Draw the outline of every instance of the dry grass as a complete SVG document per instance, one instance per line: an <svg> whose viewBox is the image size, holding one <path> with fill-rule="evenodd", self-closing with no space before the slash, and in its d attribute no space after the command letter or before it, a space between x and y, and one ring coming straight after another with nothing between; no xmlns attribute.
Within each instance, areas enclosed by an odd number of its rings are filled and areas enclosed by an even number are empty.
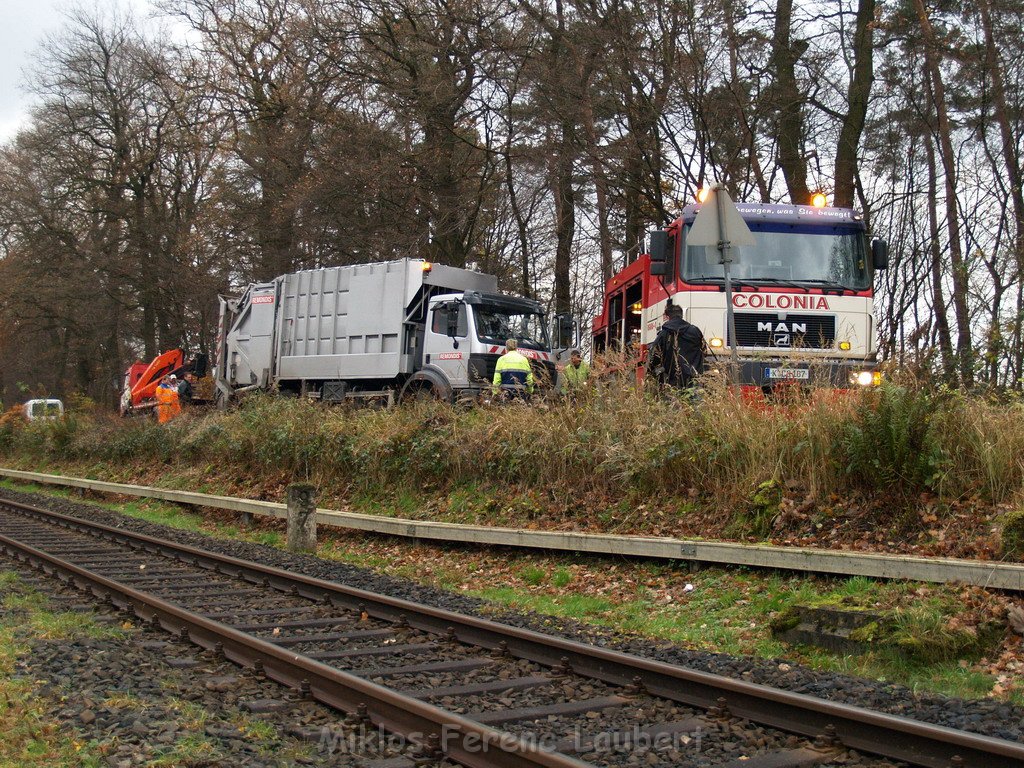
<svg viewBox="0 0 1024 768"><path fill-rule="evenodd" d="M0 428L0 450L22 457L115 463L133 460L202 467L249 476L262 473L309 481L350 494L406 487L429 491L517 483L556 501L566 501L581 487L613 500L658 494L699 496L721 502L745 500L766 481L799 488L818 497L844 492L913 494L928 490L946 501L977 493L992 504L1015 500L1024 488L1024 406L909 386L887 385L877 390L838 396L824 391L802 402L773 407L747 404L723 387L710 387L696 405L679 398L661 398L614 382L575 403L553 401L541 405L463 408L425 402L385 411L327 407L290 398L256 395L233 411L183 419L163 427L147 421L71 415L61 422L28 424L12 422Z"/></svg>

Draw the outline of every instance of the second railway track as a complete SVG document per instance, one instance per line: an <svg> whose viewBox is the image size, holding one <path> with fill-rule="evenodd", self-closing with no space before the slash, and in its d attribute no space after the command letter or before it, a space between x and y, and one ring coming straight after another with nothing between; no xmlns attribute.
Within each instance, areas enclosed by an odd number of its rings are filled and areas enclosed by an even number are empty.
<svg viewBox="0 0 1024 768"><path fill-rule="evenodd" d="M374 593L4 500L0 504L0 547L8 555L30 563L156 625L350 714L350 720L368 723L414 742L417 754L388 764L398 767L446 759L467 766L570 766L689 765L716 768L795 768L814 765L889 765L889 759L932 768L955 766L994 768L1024 765L1024 745L696 671Z"/></svg>

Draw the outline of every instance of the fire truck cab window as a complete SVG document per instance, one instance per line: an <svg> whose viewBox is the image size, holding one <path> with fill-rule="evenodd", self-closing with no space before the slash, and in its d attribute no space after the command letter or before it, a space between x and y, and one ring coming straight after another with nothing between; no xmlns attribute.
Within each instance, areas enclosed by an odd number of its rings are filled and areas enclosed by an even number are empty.
<svg viewBox="0 0 1024 768"><path fill-rule="evenodd" d="M454 306L445 304L435 308L432 313L431 329L432 333L444 336L448 335L448 328L449 318L453 312L457 312L456 336L461 338L468 336L468 323L465 303Z"/></svg>
<svg viewBox="0 0 1024 768"><path fill-rule="evenodd" d="M666 284L675 280L678 273L679 253L679 238L675 232L670 232L668 236L666 264L666 273L661 281Z"/></svg>
<svg viewBox="0 0 1024 768"><path fill-rule="evenodd" d="M870 276L866 268L865 239L861 231L834 227L797 230L791 227L776 229L753 228L758 244L757 248L737 248L730 273L736 278L743 280L828 282L850 289L861 290L870 286ZM713 246L687 246L684 260L683 278L690 281L719 280L724 276L718 249Z"/></svg>
<svg viewBox="0 0 1024 768"><path fill-rule="evenodd" d="M643 287L642 282L638 281L627 288L625 296L626 306L625 324L623 338L623 343L627 349L635 342L639 342L643 318ZM670 245L674 246L675 238L670 238Z"/></svg>

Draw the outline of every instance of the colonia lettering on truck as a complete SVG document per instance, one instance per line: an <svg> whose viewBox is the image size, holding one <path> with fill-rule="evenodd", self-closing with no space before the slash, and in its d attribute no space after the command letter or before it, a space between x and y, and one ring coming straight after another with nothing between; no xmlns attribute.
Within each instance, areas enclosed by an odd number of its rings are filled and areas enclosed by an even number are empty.
<svg viewBox="0 0 1024 768"><path fill-rule="evenodd" d="M682 308L685 319L701 328L711 352L710 364L725 367L734 345L739 358L738 382L749 390L771 391L776 383L804 382L840 388L876 385L879 381L872 294L875 274L887 267L887 246L884 240L872 239L860 214L851 209L827 207L819 194L814 205L736 204L736 209L753 236L755 245L732 247L731 279L736 340L728 332L725 277L719 249L714 245L687 245L687 235L702 207L700 203L687 206L679 217L651 239L651 247L610 278L605 287L601 312L592 320L593 348L596 354L627 350L632 342L640 341L641 359L660 328L665 307L670 302Z"/></svg>
<svg viewBox="0 0 1024 768"><path fill-rule="evenodd" d="M764 295L758 294L748 294L740 292L733 296L733 307L738 308L797 309L829 310L828 299L822 295L790 295L786 294L776 295L769 293Z"/></svg>

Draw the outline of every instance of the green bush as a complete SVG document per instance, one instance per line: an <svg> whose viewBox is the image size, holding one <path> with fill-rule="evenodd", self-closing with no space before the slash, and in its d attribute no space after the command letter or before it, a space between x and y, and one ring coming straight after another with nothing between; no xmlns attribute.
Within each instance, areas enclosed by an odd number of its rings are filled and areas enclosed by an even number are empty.
<svg viewBox="0 0 1024 768"><path fill-rule="evenodd" d="M846 464L845 472L865 487L894 488L910 492L939 488L947 462L947 454L931 427L940 401L928 392L885 383L877 391L866 394L854 417L840 428L839 447Z"/></svg>
<svg viewBox="0 0 1024 768"><path fill-rule="evenodd" d="M1004 628L993 622L976 627L962 627L953 625L945 612L926 605L895 612L876 640L881 647L897 652L912 663L927 665L964 659L976 660L997 647L1004 634Z"/></svg>
<svg viewBox="0 0 1024 768"><path fill-rule="evenodd" d="M1005 515L1000 522L1000 554L1005 558L1015 560L1024 560L1024 511L1016 510Z"/></svg>

